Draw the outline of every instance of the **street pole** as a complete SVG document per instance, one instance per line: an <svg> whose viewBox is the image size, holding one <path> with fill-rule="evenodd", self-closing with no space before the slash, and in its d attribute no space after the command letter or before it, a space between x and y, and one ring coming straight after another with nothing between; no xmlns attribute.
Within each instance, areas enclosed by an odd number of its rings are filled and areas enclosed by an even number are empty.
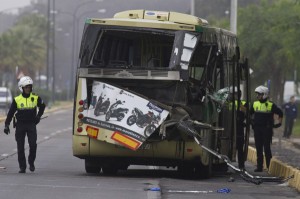
<svg viewBox="0 0 300 199"><path fill-rule="evenodd" d="M52 104L54 104L56 98L55 97L55 79L56 81L55 74L55 0L53 0L53 10L54 12L52 14L53 20L53 24L52 41Z"/></svg>
<svg viewBox="0 0 300 199"><path fill-rule="evenodd" d="M195 16L195 0L189 0L191 1L190 5L191 4L190 10L190 14L194 16Z"/></svg>
<svg viewBox="0 0 300 199"><path fill-rule="evenodd" d="M233 33L237 34L237 0L231 0L231 5L230 20L230 29Z"/></svg>
<svg viewBox="0 0 300 199"><path fill-rule="evenodd" d="M73 13L73 29L72 40L73 40L72 44L72 48L71 48L73 52L71 64L71 74L70 89L70 93L74 93L74 89L75 85L74 82L75 70L75 66L77 69L77 50L75 49L77 45L76 38L78 37L76 33L76 19L77 13L82 6L90 3L101 2L104 0L93 0L91 1L84 2L78 5L75 9ZM76 62L76 66L75 64Z"/></svg>
<svg viewBox="0 0 300 199"><path fill-rule="evenodd" d="M47 13L47 54L46 63L47 61L46 65L47 69L46 67L47 72L45 73L47 73L46 86L47 91L49 91L49 77L50 77L49 73L50 69L49 68L50 66L49 61L50 45L50 8L51 10L50 5L50 0L48 0Z"/></svg>

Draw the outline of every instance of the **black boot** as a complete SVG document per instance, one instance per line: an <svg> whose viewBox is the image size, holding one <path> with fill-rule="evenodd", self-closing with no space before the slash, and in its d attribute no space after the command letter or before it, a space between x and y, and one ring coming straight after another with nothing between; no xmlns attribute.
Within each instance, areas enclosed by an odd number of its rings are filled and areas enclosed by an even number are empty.
<svg viewBox="0 0 300 199"><path fill-rule="evenodd" d="M33 172L35 171L35 167L33 163L31 164L30 165L29 169L32 173Z"/></svg>
<svg viewBox="0 0 300 199"><path fill-rule="evenodd" d="M20 168L19 173L26 173L26 169L24 168Z"/></svg>

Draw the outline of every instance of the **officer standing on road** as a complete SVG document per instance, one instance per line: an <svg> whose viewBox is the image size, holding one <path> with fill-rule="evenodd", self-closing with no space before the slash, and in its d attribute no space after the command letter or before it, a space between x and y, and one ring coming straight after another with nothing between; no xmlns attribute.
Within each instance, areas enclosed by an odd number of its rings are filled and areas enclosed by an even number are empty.
<svg viewBox="0 0 300 199"><path fill-rule="evenodd" d="M296 121L297 115L297 105L295 103L295 96L291 96L289 102L283 105L283 107L285 114L285 125L284 130L283 137L289 139L292 133L294 122Z"/></svg>
<svg viewBox="0 0 300 199"><path fill-rule="evenodd" d="M7 116L5 123L4 133L8 135L10 132L9 126L11 121L15 113L16 121L17 119L15 137L17 144L18 160L20 169L19 173L26 173L26 160L24 148L25 140L26 134L28 138L29 148L29 154L28 158L29 168L32 173L35 169L34 163L36 156L37 142L37 133L36 126L40 121L40 119L43 114L45 109L45 105L42 99L37 95L32 92L33 87L33 83L32 79L28 76L23 76L18 83L18 86L22 94L14 98ZM37 107L39 108L38 113L37 112Z"/></svg>
<svg viewBox="0 0 300 199"><path fill-rule="evenodd" d="M270 147L272 139L273 133L273 128L277 128L281 126L282 119L283 113L281 109L277 107L277 105L272 102L268 100L268 96L269 90L266 86L258 86L255 90L258 100L254 102L250 109L250 113L253 117L252 126L254 131L254 135L257 157L257 168L253 171L258 172L262 172L263 168L263 150L265 154L266 164L267 168L269 168L271 159L272 158L271 147ZM278 115L278 123L274 125L274 114Z"/></svg>

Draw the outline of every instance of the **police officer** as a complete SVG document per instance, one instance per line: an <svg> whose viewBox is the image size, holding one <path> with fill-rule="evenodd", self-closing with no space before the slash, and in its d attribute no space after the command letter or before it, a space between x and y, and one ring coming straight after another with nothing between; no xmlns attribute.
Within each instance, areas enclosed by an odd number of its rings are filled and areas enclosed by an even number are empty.
<svg viewBox="0 0 300 199"><path fill-rule="evenodd" d="M236 131L237 131L236 138L236 147L237 151L238 163L239 169L244 170L245 170L245 165L244 150L245 136L244 132L245 122L246 113L245 115L246 109L246 101L242 100L241 99L241 90L236 87L230 87L229 92L231 95L231 100L235 99L234 100L235 105L235 109L239 108L239 110L237 112ZM238 107L238 103L240 103L239 105Z"/></svg>
<svg viewBox="0 0 300 199"><path fill-rule="evenodd" d="M281 126L282 119L283 113L281 109L277 107L277 105L272 102L268 100L268 96L269 90L266 86L258 86L255 90L257 97L257 101L254 102L250 109L250 113L253 117L252 126L254 131L254 135L257 157L257 168L253 171L258 172L262 172L263 168L263 150L265 154L266 164L267 168L269 168L272 155L270 146L271 144L273 133L273 128L277 128ZM278 115L278 123L274 125L274 114Z"/></svg>
<svg viewBox="0 0 300 199"><path fill-rule="evenodd" d="M283 137L289 139L292 133L294 122L296 121L297 115L297 106L295 102L295 96L291 96L289 102L283 105L283 107L285 114L285 125L284 130Z"/></svg>
<svg viewBox="0 0 300 199"><path fill-rule="evenodd" d="M33 83L32 79L28 76L24 76L18 81L18 86L22 94L14 98L7 116L5 123L4 133L8 135L10 132L9 126L11 121L15 113L16 121L17 119L15 137L17 144L18 160L20 169L19 173L26 173L26 160L24 148L25 141L25 137L27 134L29 146L29 154L28 158L29 168L32 173L35 169L34 163L36 156L37 142L37 133L36 126L40 121L40 119L43 114L45 109L45 105L42 99L37 95L32 92L33 87ZM37 107L39 108L37 114Z"/></svg>

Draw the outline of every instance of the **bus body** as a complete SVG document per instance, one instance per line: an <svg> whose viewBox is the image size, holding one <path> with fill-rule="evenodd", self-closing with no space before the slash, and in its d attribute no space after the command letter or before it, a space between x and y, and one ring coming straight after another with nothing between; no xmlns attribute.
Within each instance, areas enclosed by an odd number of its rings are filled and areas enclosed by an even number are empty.
<svg viewBox="0 0 300 199"><path fill-rule="evenodd" d="M245 68L246 64L239 64L239 52L236 36L231 32L218 28L210 27L207 21L190 15L173 12L138 10L130 10L115 14L114 18L102 19L87 18L82 39L76 81L73 129L73 155L85 160L85 168L87 173L115 173L119 170L127 169L129 165L150 165L176 167L185 174L197 174L207 177L211 174L212 168L228 168L223 160L218 159L205 150L194 141L192 134L185 131L193 127L202 144L219 153L227 156L231 161L235 161L236 119L236 103L230 103L227 96L229 87L239 87L247 75ZM249 87L246 83L246 92ZM245 139L247 147L247 135Z"/></svg>

